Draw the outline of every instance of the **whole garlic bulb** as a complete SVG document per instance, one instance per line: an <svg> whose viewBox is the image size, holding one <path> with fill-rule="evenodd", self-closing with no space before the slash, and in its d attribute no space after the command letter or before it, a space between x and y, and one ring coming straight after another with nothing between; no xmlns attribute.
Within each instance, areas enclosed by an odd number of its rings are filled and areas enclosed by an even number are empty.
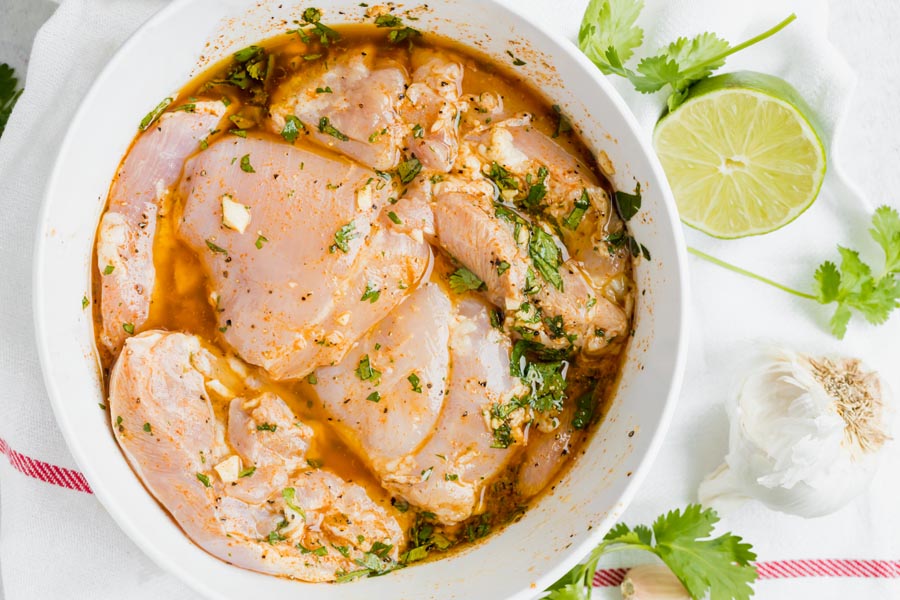
<svg viewBox="0 0 900 600"><path fill-rule="evenodd" d="M843 506L865 489L877 467L879 451L888 439L888 390L876 372L866 370L858 359L846 358L816 358L782 349L772 349L763 353L727 405L730 421L729 451L723 464L703 481L699 489L700 503L719 509L753 498L776 510L805 517L825 516Z"/></svg>

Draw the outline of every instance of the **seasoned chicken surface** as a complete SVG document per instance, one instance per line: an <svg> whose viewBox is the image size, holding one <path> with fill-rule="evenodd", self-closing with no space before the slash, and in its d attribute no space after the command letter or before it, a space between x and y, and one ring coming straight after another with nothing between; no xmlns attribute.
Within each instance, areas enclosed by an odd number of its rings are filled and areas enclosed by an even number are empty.
<svg viewBox="0 0 900 600"><path fill-rule="evenodd" d="M153 261L153 242L161 207L178 181L185 159L198 150L200 141L218 126L227 110L223 102L195 102L193 112L181 111L165 113L149 129L139 136L117 173L109 194L109 205L101 220L97 235L97 267L101 274L101 312L102 331L99 336L103 344L112 355L117 354L130 330L140 329L147 319L155 280L155 269Z"/></svg>
<svg viewBox="0 0 900 600"><path fill-rule="evenodd" d="M276 132L282 131L289 117L298 117L310 139L337 152L344 154L372 168L384 171L395 168L400 159L400 147L407 131L398 114L399 103L403 97L408 78L405 69L391 60L379 60L373 46L365 46L341 56L334 63L320 68L315 66L298 74L281 86L271 105L272 127Z"/></svg>
<svg viewBox="0 0 900 600"><path fill-rule="evenodd" d="M464 103L460 99L462 89L463 67L459 62L449 60L439 53L420 52L415 57L421 64L413 71L412 82L408 87L400 109L401 118L409 127L404 143L411 154L417 157L424 169L445 173L450 170L457 158L459 121Z"/></svg>
<svg viewBox="0 0 900 600"><path fill-rule="evenodd" d="M510 340L491 325L486 305L476 298L452 299L436 284L426 284L388 316L339 364L317 370L317 384L308 388L318 397L352 447L358 448L385 487L417 506L433 513L440 522L453 525L481 511L481 489L514 457L515 448L495 448L493 435L483 415L493 403L501 404L524 391L520 381L510 375Z"/></svg>
<svg viewBox="0 0 900 600"><path fill-rule="evenodd" d="M386 317L338 364L319 368L316 372L317 383L304 389L317 395L333 419L333 423L362 448L364 457L382 472L388 462L413 452L431 436L443 408L448 382L450 322L454 315L452 303L436 283L426 283Z"/></svg>
<svg viewBox="0 0 900 600"><path fill-rule="evenodd" d="M146 486L197 544L220 559L248 569L314 581L329 581L358 567L357 562L376 547L384 558L396 559L404 537L397 522L368 497L364 489L321 469L310 469L304 457L314 431L297 419L282 399L271 393L245 393L230 400L227 415L216 415L210 399L221 400L235 393L222 381L236 378L225 360L194 335L149 331L128 339L111 375L109 399L114 433L125 455Z"/></svg>
<svg viewBox="0 0 900 600"><path fill-rule="evenodd" d="M303 377L315 367L340 360L356 341L415 289L430 264L431 250L427 244L401 230L383 211L391 187L374 172L346 160L255 136L224 138L187 162L180 191L185 203L178 233L199 256L209 275L210 293L223 338L248 362L262 366L277 379ZM228 220L225 207L234 204L249 220L243 231ZM362 297L378 292L379 302L368 302Z"/></svg>

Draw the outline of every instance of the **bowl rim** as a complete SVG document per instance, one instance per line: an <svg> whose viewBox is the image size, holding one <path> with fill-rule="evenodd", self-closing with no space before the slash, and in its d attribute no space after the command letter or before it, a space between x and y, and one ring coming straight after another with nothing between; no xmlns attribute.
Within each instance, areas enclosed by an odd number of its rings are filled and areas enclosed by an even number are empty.
<svg viewBox="0 0 900 600"><path fill-rule="evenodd" d="M666 218L675 247L672 276L678 293L678 321L674 325L674 360L665 400L658 424L636 468L616 501L581 542L566 549L563 557L555 566L543 571L509 598L522 600L534 597L572 568L593 549L631 503L653 465L671 425L683 381L687 359L690 296L686 246L673 195L659 160L624 99L609 81L571 41L556 31L543 25L530 15L517 10L514 4L504 0L483 0L505 12L512 18L526 22L550 40L556 48L579 66L584 75L603 91L620 114L614 116L620 118L646 158L661 195ZM107 482L95 469L63 405L64 394L59 381L53 375L48 331L44 318L45 289L41 266L45 264L46 226L50 218L51 193L58 188L62 161L67 149L77 142L70 125L60 144L43 192L35 236L32 270L32 306L36 342L43 380L57 424L76 463L88 482L94 495L118 526L154 563L186 584L204 597L210 597L211 590L198 575L156 546L132 520L125 517L107 491ZM174 0L153 14L128 36L102 68L73 114L70 124L82 120L113 70L149 30L178 12L194 0Z"/></svg>

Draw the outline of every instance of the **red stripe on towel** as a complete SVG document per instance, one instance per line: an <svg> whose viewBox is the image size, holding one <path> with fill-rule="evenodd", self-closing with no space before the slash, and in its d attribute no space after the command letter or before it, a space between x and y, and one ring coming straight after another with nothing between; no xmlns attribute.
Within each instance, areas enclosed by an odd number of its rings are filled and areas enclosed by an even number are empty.
<svg viewBox="0 0 900 600"><path fill-rule="evenodd" d="M755 563L760 580L814 577L848 577L871 578L900 578L900 560L848 559L793 559L795 560L763 561ZM593 578L593 586L598 587L610 587L620 585L628 569L599 569Z"/></svg>
<svg viewBox="0 0 900 600"><path fill-rule="evenodd" d="M88 482L80 472L41 461L22 454L11 448L5 440L0 437L0 454L6 455L11 466L18 471L30 477L65 488L87 493L92 493Z"/></svg>

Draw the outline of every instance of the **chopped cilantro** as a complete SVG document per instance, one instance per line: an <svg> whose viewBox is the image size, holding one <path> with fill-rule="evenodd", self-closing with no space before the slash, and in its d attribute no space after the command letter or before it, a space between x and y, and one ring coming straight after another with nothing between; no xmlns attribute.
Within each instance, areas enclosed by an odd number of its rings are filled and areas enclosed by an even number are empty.
<svg viewBox="0 0 900 600"><path fill-rule="evenodd" d="M460 294L470 291L476 291L482 289L485 285L483 281L479 279L476 275L465 267L461 267L451 274L449 280L449 284L453 292Z"/></svg>
<svg viewBox="0 0 900 600"><path fill-rule="evenodd" d="M300 119L292 115L288 115L285 120L285 124L281 132L281 136L289 143L294 143L299 136L301 131L306 131L306 127Z"/></svg>
<svg viewBox="0 0 900 600"><path fill-rule="evenodd" d="M414 154L410 159L402 161L398 166L398 174L402 183L410 183L422 169L422 163L419 161Z"/></svg>
<svg viewBox="0 0 900 600"><path fill-rule="evenodd" d="M332 254L338 249L345 253L349 252L349 241L358 237L358 234L355 230L355 222L351 221L339 229L334 235L334 244L328 249Z"/></svg>
<svg viewBox="0 0 900 600"><path fill-rule="evenodd" d="M531 183L531 173L528 177L528 182L531 184L526 197L522 201L523 205L530 210L537 210L541 203L547 192L546 179L549 173L547 168L540 166L537 175L536 182Z"/></svg>
<svg viewBox="0 0 900 600"><path fill-rule="evenodd" d="M227 250L217 245L212 241L207 239L205 242L208 248L215 253L228 254Z"/></svg>
<svg viewBox="0 0 900 600"><path fill-rule="evenodd" d="M376 16L375 23L377 27L397 27L402 25L402 20L395 15L389 14L384 14L377 17Z"/></svg>
<svg viewBox="0 0 900 600"><path fill-rule="evenodd" d="M491 163L488 171L485 175L487 178L494 182L501 191L506 190L518 190L518 184L513 176L509 173L510 172L495 161Z"/></svg>
<svg viewBox="0 0 900 600"><path fill-rule="evenodd" d="M577 229L581 222L587 210L590 206L590 197L586 189L583 188L580 197L574 203L574 207L564 221L565 227L573 231Z"/></svg>
<svg viewBox="0 0 900 600"><path fill-rule="evenodd" d="M303 509L295 503L295 489L292 487L287 487L282 490L282 497L286 506L295 512L301 515L301 516L306 521L306 515Z"/></svg>
<svg viewBox="0 0 900 600"><path fill-rule="evenodd" d="M374 380L376 381L380 378L381 372L372 367L368 354L365 354L360 360L357 368L355 372L359 379L364 381L369 380Z"/></svg>
<svg viewBox="0 0 900 600"><path fill-rule="evenodd" d="M373 304L379 299L380 295L380 291L377 287L370 283L367 283L364 293L360 299L362 301L368 301Z"/></svg>
<svg viewBox="0 0 900 600"><path fill-rule="evenodd" d="M144 116L139 125L139 130L143 131L149 128L153 124L172 102L174 98L168 97L163 100L152 110Z"/></svg>
<svg viewBox="0 0 900 600"><path fill-rule="evenodd" d="M562 108L557 104L555 104L551 107L556 114L558 119L556 128L552 137L557 138L560 134L572 131L572 125L567 116L562 113Z"/></svg>
<svg viewBox="0 0 900 600"><path fill-rule="evenodd" d="M561 260L561 254L553 238L539 227L534 227L529 244L529 254L535 267L546 280L559 290L563 292L563 281L559 271Z"/></svg>
<svg viewBox="0 0 900 600"><path fill-rule="evenodd" d="M572 427L576 429L585 429L589 426L593 419L595 407L595 402L593 398L593 392L589 391L579 397L576 401L576 410L573 416L572 423Z"/></svg>
<svg viewBox="0 0 900 600"><path fill-rule="evenodd" d="M349 141L349 137L344 134L332 125L328 117L321 117L318 126L318 130L322 133L329 135L341 141Z"/></svg>
<svg viewBox="0 0 900 600"><path fill-rule="evenodd" d="M641 190L640 183L637 182L635 190L633 194L629 194L621 191L616 191L614 196L615 198L615 204L620 215L624 221L628 221L637 214L641 207Z"/></svg>

